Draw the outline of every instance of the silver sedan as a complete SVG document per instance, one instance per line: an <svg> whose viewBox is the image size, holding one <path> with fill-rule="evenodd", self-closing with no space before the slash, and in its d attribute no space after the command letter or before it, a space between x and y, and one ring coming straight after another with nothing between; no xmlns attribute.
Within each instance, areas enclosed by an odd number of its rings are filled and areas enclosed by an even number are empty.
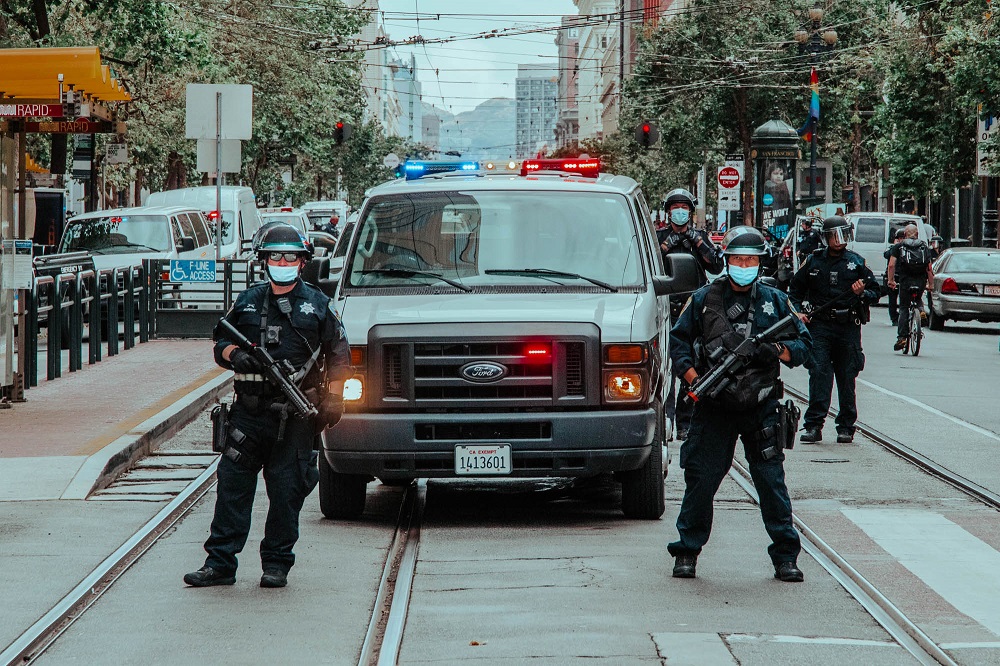
<svg viewBox="0 0 1000 666"><path fill-rule="evenodd" d="M956 248L945 251L934 263L934 282L931 298L930 327L934 330L943 330L946 320L992 322L1000 322L1000 250L992 248Z"/></svg>

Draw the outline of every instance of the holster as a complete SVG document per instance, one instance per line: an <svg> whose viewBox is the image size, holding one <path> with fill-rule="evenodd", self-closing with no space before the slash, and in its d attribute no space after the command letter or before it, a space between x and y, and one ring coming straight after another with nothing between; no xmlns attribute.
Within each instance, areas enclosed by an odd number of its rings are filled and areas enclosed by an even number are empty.
<svg viewBox="0 0 1000 666"><path fill-rule="evenodd" d="M260 463L255 455L253 455L254 443L246 434L234 426L228 426L226 429L226 438L222 454L236 463L248 469L254 470Z"/></svg>
<svg viewBox="0 0 1000 666"><path fill-rule="evenodd" d="M787 400L783 403L779 404L779 416L780 440L784 449L793 449L801 415L801 411L792 400Z"/></svg>
<svg viewBox="0 0 1000 666"><path fill-rule="evenodd" d="M220 403L213 408L211 413L212 429L212 451L218 453L222 453L226 447L228 432L228 413L229 407L228 403Z"/></svg>

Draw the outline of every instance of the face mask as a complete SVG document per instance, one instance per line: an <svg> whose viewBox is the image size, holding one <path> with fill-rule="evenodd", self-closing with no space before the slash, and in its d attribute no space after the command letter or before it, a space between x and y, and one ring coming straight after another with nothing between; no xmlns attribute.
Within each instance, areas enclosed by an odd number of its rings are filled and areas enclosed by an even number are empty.
<svg viewBox="0 0 1000 666"><path fill-rule="evenodd" d="M730 279L736 284L740 286L748 286L757 278L759 271L759 266L747 267L742 267L734 265L728 265L728 272Z"/></svg>
<svg viewBox="0 0 1000 666"><path fill-rule="evenodd" d="M279 286L286 286L294 283L298 277L299 271L299 266L279 266L268 264L268 272L272 281Z"/></svg>
<svg viewBox="0 0 1000 666"><path fill-rule="evenodd" d="M681 208L670 211L670 221L678 226L684 226L690 221L690 212L686 209Z"/></svg>

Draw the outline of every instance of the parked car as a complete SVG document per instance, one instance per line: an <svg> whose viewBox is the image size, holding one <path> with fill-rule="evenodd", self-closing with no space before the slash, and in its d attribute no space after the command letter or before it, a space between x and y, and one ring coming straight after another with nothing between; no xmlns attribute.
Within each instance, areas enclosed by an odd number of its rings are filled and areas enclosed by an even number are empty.
<svg viewBox="0 0 1000 666"><path fill-rule="evenodd" d="M249 242L262 224L256 205L256 198L251 188L238 186L223 186L221 190L222 198L221 212L222 224L222 234L221 257L226 258L243 256L249 249ZM217 188L213 186L204 186L151 193L145 204L149 206L161 206L168 205L189 207L202 211L208 220L212 239L214 244L217 214Z"/></svg>
<svg viewBox="0 0 1000 666"><path fill-rule="evenodd" d="M308 241L311 241L318 254L321 249L328 255L332 255L338 243L338 238L325 232L312 230L307 233Z"/></svg>
<svg viewBox="0 0 1000 666"><path fill-rule="evenodd" d="M943 330L947 320L991 322L1000 322L1000 250L993 248L964 247L946 250L934 263L935 276L931 293L930 326L932 330Z"/></svg>
<svg viewBox="0 0 1000 666"><path fill-rule="evenodd" d="M333 252L330 259L330 278L337 278L343 270L346 256L352 235L357 223L355 222L349 222L338 239L336 247Z"/></svg>

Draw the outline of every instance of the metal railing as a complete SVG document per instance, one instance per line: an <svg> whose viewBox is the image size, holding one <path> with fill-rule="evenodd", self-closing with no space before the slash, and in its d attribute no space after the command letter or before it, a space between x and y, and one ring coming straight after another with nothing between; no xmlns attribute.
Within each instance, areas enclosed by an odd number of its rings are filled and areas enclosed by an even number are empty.
<svg viewBox="0 0 1000 666"><path fill-rule="evenodd" d="M36 278L27 302L24 350L18 352L24 354L25 389L37 386L39 370L39 340L43 326L48 330L45 356L46 378L51 380L61 377L64 369L63 350L68 350L67 372L75 372L83 368L85 336L88 365L100 362L104 353L103 344L107 344L107 357L115 356L120 352L119 335L119 321L124 324L123 339L124 350L136 346L136 329L138 323L138 342L147 342L150 338L148 270L144 265L95 271L91 269Z"/></svg>

